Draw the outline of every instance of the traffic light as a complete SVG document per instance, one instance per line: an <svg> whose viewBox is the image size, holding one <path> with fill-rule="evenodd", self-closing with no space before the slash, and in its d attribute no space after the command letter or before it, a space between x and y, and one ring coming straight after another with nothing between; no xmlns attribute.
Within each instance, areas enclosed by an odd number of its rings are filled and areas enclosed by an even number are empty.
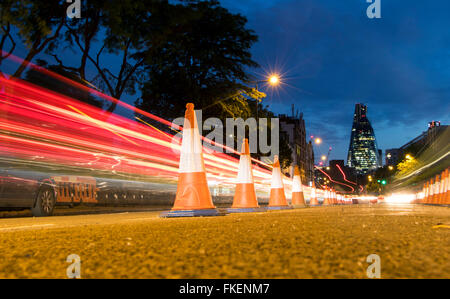
<svg viewBox="0 0 450 299"><path fill-rule="evenodd" d="M382 180L377 180L378 183L382 182L380 181Z"/></svg>
<svg viewBox="0 0 450 299"><path fill-rule="evenodd" d="M382 180L381 183L382 185L386 185L386 180Z"/></svg>

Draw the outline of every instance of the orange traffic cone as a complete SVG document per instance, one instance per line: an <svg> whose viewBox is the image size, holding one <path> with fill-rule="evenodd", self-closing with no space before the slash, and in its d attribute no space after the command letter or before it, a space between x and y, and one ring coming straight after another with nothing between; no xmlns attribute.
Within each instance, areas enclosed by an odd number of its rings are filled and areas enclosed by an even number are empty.
<svg viewBox="0 0 450 299"><path fill-rule="evenodd" d="M228 209L229 213L250 212L265 211L265 208L259 208L256 195L253 177L252 167L250 153L249 148L248 139L245 138L243 143L240 157L237 181L233 203L232 207Z"/></svg>
<svg viewBox="0 0 450 299"><path fill-rule="evenodd" d="M325 188L324 195L324 199L322 205L330 205L332 204L331 200L330 191L326 186Z"/></svg>
<svg viewBox="0 0 450 299"><path fill-rule="evenodd" d="M319 203L316 196L316 191L314 182L313 180L312 185L310 189L311 189L309 205L312 206L319 206Z"/></svg>
<svg viewBox="0 0 450 299"><path fill-rule="evenodd" d="M437 204L439 199L440 185L440 179L439 175L436 175L434 186L434 196L433 194L432 204Z"/></svg>
<svg viewBox="0 0 450 299"><path fill-rule="evenodd" d="M427 204L431 204L433 203L434 193L434 180L432 179L430 179L429 192L427 202Z"/></svg>
<svg viewBox="0 0 450 299"><path fill-rule="evenodd" d="M442 200L444 196L445 178L445 171L442 171L440 176L439 187L439 195L438 195L436 204L442 204Z"/></svg>
<svg viewBox="0 0 450 299"><path fill-rule="evenodd" d="M440 195L438 200L438 204L440 204L445 205L446 203L447 192L448 186L448 169L447 169L443 171L442 171L441 175L440 190Z"/></svg>
<svg viewBox="0 0 450 299"><path fill-rule="evenodd" d="M282 179L282 175L278 158L278 156L274 156L274 161L272 175L272 180L270 193L270 197L268 207L269 210L274 210L285 209L290 208L285 197L284 186Z"/></svg>
<svg viewBox="0 0 450 299"><path fill-rule="evenodd" d="M448 167L445 171L445 186L443 204L448 205L450 205L450 175L449 171L450 171Z"/></svg>
<svg viewBox="0 0 450 299"><path fill-rule="evenodd" d="M175 202L170 212L163 213L161 217L177 217L200 216L212 216L223 215L223 213L218 211L213 204L207 182L202 150L202 146L193 103L187 103L186 108L180 157L178 182Z"/></svg>
<svg viewBox="0 0 450 299"><path fill-rule="evenodd" d="M294 173L292 185L292 202L291 202L294 207L306 207L305 202L303 188L300 176L300 172L298 167L297 164L294 168Z"/></svg>

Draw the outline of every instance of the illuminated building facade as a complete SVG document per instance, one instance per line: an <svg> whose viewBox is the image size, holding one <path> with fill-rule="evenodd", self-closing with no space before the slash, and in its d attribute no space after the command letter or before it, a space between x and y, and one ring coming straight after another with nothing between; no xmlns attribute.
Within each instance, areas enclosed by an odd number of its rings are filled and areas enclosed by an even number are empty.
<svg viewBox="0 0 450 299"><path fill-rule="evenodd" d="M360 104L356 104L351 135L347 161L348 166L354 168L358 174L364 174L372 171L381 166L381 158L380 151L378 150L374 131L367 117L367 106Z"/></svg>
<svg viewBox="0 0 450 299"><path fill-rule="evenodd" d="M293 173L293 166L297 165L299 167L301 179L304 184L307 184L313 180L314 171L314 153L312 148L312 144L306 142L306 134L305 121L303 117L303 113L294 113L294 106L293 109L293 116L279 115L281 132L282 133L286 134L292 153L292 165L288 171L292 177Z"/></svg>

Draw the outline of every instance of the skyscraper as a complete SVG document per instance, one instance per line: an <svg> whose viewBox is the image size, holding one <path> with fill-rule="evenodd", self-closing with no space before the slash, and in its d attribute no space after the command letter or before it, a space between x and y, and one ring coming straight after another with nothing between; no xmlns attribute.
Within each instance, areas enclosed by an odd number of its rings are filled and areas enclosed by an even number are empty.
<svg viewBox="0 0 450 299"><path fill-rule="evenodd" d="M381 166L381 158L378 150L374 131L367 117L367 107L363 104L356 104L351 135L347 162L348 166L354 168L358 174L364 174Z"/></svg>

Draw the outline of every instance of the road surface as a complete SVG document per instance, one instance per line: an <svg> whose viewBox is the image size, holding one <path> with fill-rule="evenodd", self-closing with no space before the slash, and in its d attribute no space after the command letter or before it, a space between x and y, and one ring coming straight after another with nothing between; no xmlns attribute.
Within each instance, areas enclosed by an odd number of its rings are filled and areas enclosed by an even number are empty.
<svg viewBox="0 0 450 299"><path fill-rule="evenodd" d="M450 208L444 207L379 204L309 208L261 213L235 214L219 217L170 219L159 218L159 212L141 212L64 216L41 218L0 218L0 278L66 278L67 256L77 254L81 259L81 278L366 278L367 256L374 253L381 257L381 278L450 278Z"/></svg>

